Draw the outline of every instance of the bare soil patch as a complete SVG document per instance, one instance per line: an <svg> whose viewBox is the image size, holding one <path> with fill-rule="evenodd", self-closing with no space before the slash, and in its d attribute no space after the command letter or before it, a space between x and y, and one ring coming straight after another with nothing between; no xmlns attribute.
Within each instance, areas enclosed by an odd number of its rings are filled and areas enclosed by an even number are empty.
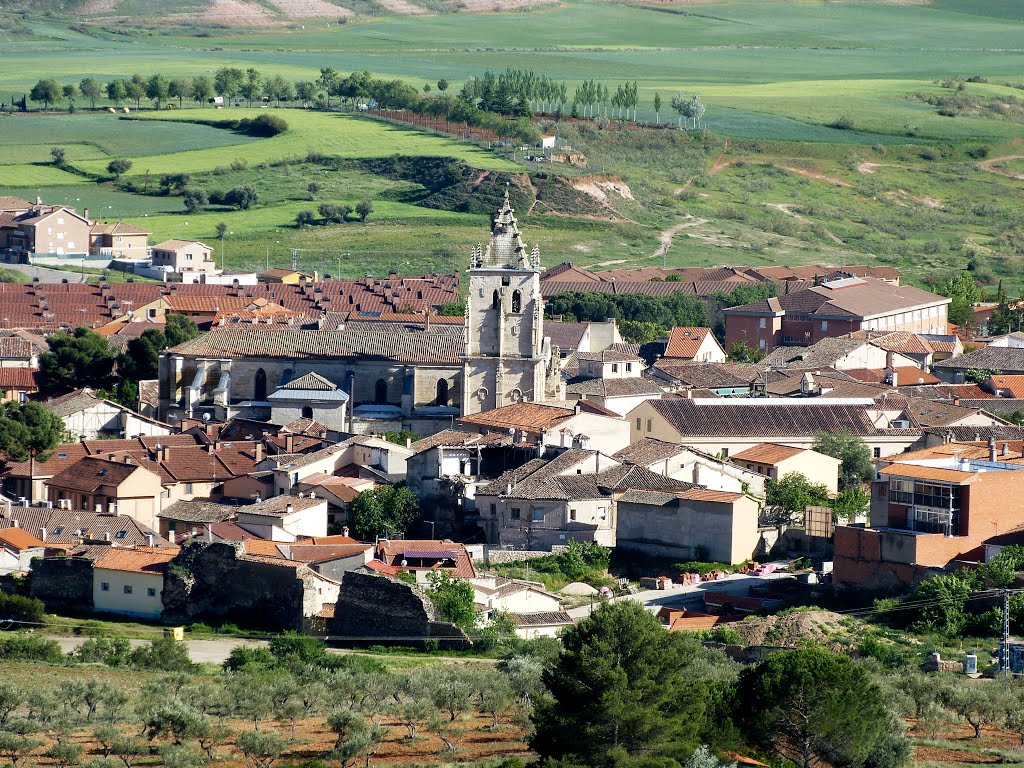
<svg viewBox="0 0 1024 768"><path fill-rule="evenodd" d="M617 176L585 176L572 179L570 183L577 190L585 193L598 200L604 205L610 205L609 192L616 194L623 199L634 200L632 192L628 185Z"/></svg>
<svg viewBox="0 0 1024 768"><path fill-rule="evenodd" d="M984 160L978 163L979 168L985 171L1010 178L1019 179L1024 179L1024 174L1013 173L997 167L999 163L1015 160L1024 159L1024 155L1010 155Z"/></svg>
<svg viewBox="0 0 1024 768"><path fill-rule="evenodd" d="M809 178L824 181L839 186L848 187L852 187L851 184L835 177L829 176L815 172L809 170L791 166L779 165L778 167L795 174Z"/></svg>
<svg viewBox="0 0 1024 768"><path fill-rule="evenodd" d="M112 13L116 12L119 0L89 0L79 8L78 12L83 15L95 15Z"/></svg>
<svg viewBox="0 0 1024 768"><path fill-rule="evenodd" d="M404 0L375 0L380 6L393 13L401 15L415 15L425 13L426 9Z"/></svg>
<svg viewBox="0 0 1024 768"><path fill-rule="evenodd" d="M469 12L497 12L509 10L517 10L536 6L557 4L560 0L458 0L452 4L453 8Z"/></svg>
<svg viewBox="0 0 1024 768"><path fill-rule="evenodd" d="M794 647L810 642L831 646L842 645L836 639L849 633L845 626L847 618L833 612L822 610L800 611L781 616L777 615L753 619L749 619L729 625L740 633L744 645L768 645Z"/></svg>
<svg viewBox="0 0 1024 768"><path fill-rule="evenodd" d="M653 255L656 257L664 256L670 249L676 235L685 230L691 228L707 223L707 219L695 219L692 215L686 214L687 221L679 223L661 232L658 236L659 246Z"/></svg>
<svg viewBox="0 0 1024 768"><path fill-rule="evenodd" d="M353 11L323 0L270 0L288 19L346 17L353 15Z"/></svg>

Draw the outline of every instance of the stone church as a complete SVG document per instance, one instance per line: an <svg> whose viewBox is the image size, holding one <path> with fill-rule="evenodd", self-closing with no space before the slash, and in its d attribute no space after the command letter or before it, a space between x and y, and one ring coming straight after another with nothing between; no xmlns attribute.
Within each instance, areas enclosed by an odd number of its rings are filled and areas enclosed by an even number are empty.
<svg viewBox="0 0 1024 768"><path fill-rule="evenodd" d="M350 314L341 322L315 321L307 326L244 324L216 327L205 335L169 350L161 358L160 383L161 417L173 424L186 416L219 420L240 416L282 423L298 416L313 418L331 428L343 432L375 433L406 428L424 436L449 427L457 417L523 401L540 401L558 396L560 377L549 339L545 337L538 248L526 249L507 194L493 221L489 243L472 251L469 272L470 284L464 319Z"/></svg>

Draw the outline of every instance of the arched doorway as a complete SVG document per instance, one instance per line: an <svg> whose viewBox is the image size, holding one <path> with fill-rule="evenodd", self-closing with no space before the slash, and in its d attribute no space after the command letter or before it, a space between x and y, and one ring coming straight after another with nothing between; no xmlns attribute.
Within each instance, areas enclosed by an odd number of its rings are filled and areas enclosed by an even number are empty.
<svg viewBox="0 0 1024 768"><path fill-rule="evenodd" d="M267 377L264 369L261 368L257 370L254 379L254 401L265 401L267 397Z"/></svg>
<svg viewBox="0 0 1024 768"><path fill-rule="evenodd" d="M449 406L449 382L445 379L438 379L436 386L436 393L435 404L439 406Z"/></svg>
<svg viewBox="0 0 1024 768"><path fill-rule="evenodd" d="M388 401L388 390L387 381L383 378L376 381L374 392L374 404L386 404Z"/></svg>

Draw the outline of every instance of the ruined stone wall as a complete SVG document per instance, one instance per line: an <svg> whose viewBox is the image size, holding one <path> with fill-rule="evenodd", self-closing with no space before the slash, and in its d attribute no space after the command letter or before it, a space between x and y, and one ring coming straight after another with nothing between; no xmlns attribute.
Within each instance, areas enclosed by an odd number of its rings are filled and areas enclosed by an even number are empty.
<svg viewBox="0 0 1024 768"><path fill-rule="evenodd" d="M344 574L333 618L327 621L328 638L344 645L377 644L406 645L420 645L429 638L436 638L442 647L469 647L469 638L458 627L439 620L435 610L423 589L377 573L357 571Z"/></svg>
<svg viewBox="0 0 1024 768"><path fill-rule="evenodd" d="M30 578L30 593L32 597L42 600L48 611L80 613L91 612L94 606L93 597L93 561L87 558L77 557L52 557L36 559L33 563Z"/></svg>
<svg viewBox="0 0 1024 768"><path fill-rule="evenodd" d="M164 619L171 623L234 623L241 627L271 630L301 630L303 626L303 607L306 587L295 567L243 559L239 559L240 545L195 541L190 543L170 562L165 575L163 593Z"/></svg>

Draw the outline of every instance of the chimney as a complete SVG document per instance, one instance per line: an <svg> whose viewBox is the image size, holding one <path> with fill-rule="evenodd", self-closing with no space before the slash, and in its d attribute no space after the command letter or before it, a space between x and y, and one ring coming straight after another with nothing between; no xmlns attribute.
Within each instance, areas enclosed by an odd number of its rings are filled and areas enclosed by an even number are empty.
<svg viewBox="0 0 1024 768"><path fill-rule="evenodd" d="M285 452L291 454L294 450L294 434L287 434L285 437Z"/></svg>
<svg viewBox="0 0 1024 768"><path fill-rule="evenodd" d="M106 542L110 542L110 535L109 530L108 532L104 532L103 540Z"/></svg>
<svg viewBox="0 0 1024 768"><path fill-rule="evenodd" d="M1001 452L1002 457L1008 457L1010 453L1009 446L1005 441L1002 445Z"/></svg>
<svg viewBox="0 0 1024 768"><path fill-rule="evenodd" d="M206 528L207 538L208 543L213 543L213 537L212 524L208 524Z"/></svg>
<svg viewBox="0 0 1024 768"><path fill-rule="evenodd" d="M83 216L87 221L89 218L89 209L84 207L83 212Z"/></svg>
<svg viewBox="0 0 1024 768"><path fill-rule="evenodd" d="M169 531L167 535L167 538L172 544L175 543L176 538L176 534L175 531Z"/></svg>
<svg viewBox="0 0 1024 768"><path fill-rule="evenodd" d="M891 376L891 386L895 388L899 386L898 379L898 371L893 366Z"/></svg>
<svg viewBox="0 0 1024 768"><path fill-rule="evenodd" d="M997 458L997 453L996 442L994 437L990 437L988 442L989 456L989 461L995 462Z"/></svg>
<svg viewBox="0 0 1024 768"><path fill-rule="evenodd" d="M343 526L342 529L342 534L345 538L349 536L349 530L350 530L348 526Z"/></svg>
<svg viewBox="0 0 1024 768"><path fill-rule="evenodd" d="M285 509L285 513L289 515L293 513L294 509L294 508L293 504L289 503L288 502Z"/></svg>
<svg viewBox="0 0 1024 768"><path fill-rule="evenodd" d="M254 449L254 457L256 462L262 461L264 457L264 447L262 442L256 442Z"/></svg>
<svg viewBox="0 0 1024 768"><path fill-rule="evenodd" d="M428 308L425 312L424 330L429 332L430 326L430 313Z"/></svg>
<svg viewBox="0 0 1024 768"><path fill-rule="evenodd" d="M159 461L165 461L169 460L169 446L163 445L159 447Z"/></svg>
<svg viewBox="0 0 1024 768"><path fill-rule="evenodd" d="M410 436L409 438L407 435L406 440L406 448L411 448L412 441Z"/></svg>
<svg viewBox="0 0 1024 768"><path fill-rule="evenodd" d="M146 535L147 541L147 545L152 548L153 547L155 542L154 537L152 533Z"/></svg>
<svg viewBox="0 0 1024 768"><path fill-rule="evenodd" d="M39 538L43 541L47 541L47 529L44 527L40 529L40 534Z"/></svg>
<svg viewBox="0 0 1024 768"><path fill-rule="evenodd" d="M42 205L42 200L40 196L37 196L35 202L36 205Z"/></svg>
<svg viewBox="0 0 1024 768"><path fill-rule="evenodd" d="M124 463L127 464L131 464L133 463L132 458L130 455L125 455L124 458Z"/></svg>
<svg viewBox="0 0 1024 768"><path fill-rule="evenodd" d="M11 524L13 528L19 528L19 522L17 519L13 519L15 520L12 520Z"/></svg>

